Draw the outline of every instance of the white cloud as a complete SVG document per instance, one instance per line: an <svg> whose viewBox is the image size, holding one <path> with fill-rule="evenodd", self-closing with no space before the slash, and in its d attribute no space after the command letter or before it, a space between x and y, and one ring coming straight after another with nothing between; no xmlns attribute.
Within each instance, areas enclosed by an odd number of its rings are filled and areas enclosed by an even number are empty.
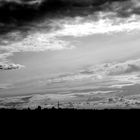
<svg viewBox="0 0 140 140"><path fill-rule="evenodd" d="M140 17L137 15L132 15L131 17L125 18L118 17L113 13L108 13L102 14L104 13L99 13L98 18L98 20L95 20L93 15L91 15L88 17L77 17L71 21L69 20L62 20L58 21L63 25L63 28L62 29L57 31L56 34L56 35L61 36L72 36L79 37L91 35L96 34L105 34L121 32L128 32L136 30L140 30ZM115 17L112 17L113 16Z"/></svg>
<svg viewBox="0 0 140 140"><path fill-rule="evenodd" d="M71 48L73 47L68 45L70 45L69 42L61 40L62 39L58 39L54 36L51 35L53 34L41 33L34 33L29 35L21 41L19 42L14 42L11 44L6 45L8 46L1 46L1 49L3 49L7 50L11 52L22 52L31 51L35 52L33 51L39 52L37 51L53 50L72 49Z"/></svg>
<svg viewBox="0 0 140 140"><path fill-rule="evenodd" d="M71 42L65 41L64 41L55 37L55 34L39 33L34 33L29 35L25 38L22 40L17 42L7 43L7 45L1 45L0 48L1 50L5 50L7 53L0 54L0 61L3 63L7 63L2 66L1 64L1 67L3 67L3 70L7 70L7 68L11 67L11 66L7 64L9 60L8 59L9 56L13 55L13 53L18 52L37 52L49 50L51 51L67 49L72 49L75 47L69 43ZM15 66L12 66L14 70ZM18 65L17 67L21 67L20 68L22 67ZM14 35L16 36L15 33Z"/></svg>
<svg viewBox="0 0 140 140"><path fill-rule="evenodd" d="M10 60L6 59L12 55L12 53L11 52L5 53L7 52L0 54L0 70L10 70L23 68L25 66L23 66L19 64L15 64L8 61Z"/></svg>

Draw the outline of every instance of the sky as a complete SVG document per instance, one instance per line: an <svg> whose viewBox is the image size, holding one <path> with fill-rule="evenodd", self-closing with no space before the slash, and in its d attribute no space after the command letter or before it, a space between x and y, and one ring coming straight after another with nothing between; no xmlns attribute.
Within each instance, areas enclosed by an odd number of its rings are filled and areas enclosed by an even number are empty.
<svg viewBox="0 0 140 140"><path fill-rule="evenodd" d="M139 88L140 80L140 46L139 48L140 40L139 38L140 34L140 0L116 0L112 1L108 0L81 0L83 1L77 0L56 0L52 1L48 0L35 0L29 1L19 0L21 1L13 0L0 0L0 11L4 11L0 16L1 17L0 22L0 97L20 96L25 95L47 94L56 96L59 94L85 94L93 92L93 94L98 92L103 93L114 91L120 91L121 93L130 94L125 92L128 88L133 89L133 87ZM135 89L134 94L138 92Z"/></svg>

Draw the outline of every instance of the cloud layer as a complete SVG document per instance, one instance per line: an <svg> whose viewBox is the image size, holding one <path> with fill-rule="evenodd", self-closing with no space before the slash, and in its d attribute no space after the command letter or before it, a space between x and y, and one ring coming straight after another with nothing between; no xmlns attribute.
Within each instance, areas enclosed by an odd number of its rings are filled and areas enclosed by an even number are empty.
<svg viewBox="0 0 140 140"><path fill-rule="evenodd" d="M103 88L101 87L110 88L120 88L137 84L140 84L140 73L139 75L140 69L140 60L138 59L136 60L130 60L125 62L121 62L107 63L98 65L81 70L79 72L75 73L69 73L61 75L58 75L58 77L55 77L47 80L47 84L54 84L55 86L60 84L67 83L76 85L76 83L79 83L79 85L83 83L88 83L88 85L92 84L95 85L91 87L96 88L98 87Z"/></svg>
<svg viewBox="0 0 140 140"><path fill-rule="evenodd" d="M7 1L0 0L0 13L5 13L0 15L0 51L6 51L6 53L0 53L0 62L3 63L3 67L8 65L8 57L12 55L16 52L20 52L37 51L35 52L50 50L55 50L70 49L75 47L68 41L63 40L62 37L68 36L77 37L82 37L97 34L109 34L121 32L130 32L134 31L136 32L140 30L140 26L139 5L139 0L123 0L125 1L116 0L112 1L108 0L87 0L89 1L81 0L83 1L75 0L35 0L29 1L19 0L21 1L13 0L5 0ZM9 64L9 68L11 67Z"/></svg>

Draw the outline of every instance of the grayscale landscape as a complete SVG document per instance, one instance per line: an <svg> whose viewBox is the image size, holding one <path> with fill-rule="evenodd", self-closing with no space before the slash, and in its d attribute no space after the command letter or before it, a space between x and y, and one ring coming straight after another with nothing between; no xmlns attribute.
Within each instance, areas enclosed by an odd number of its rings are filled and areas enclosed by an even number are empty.
<svg viewBox="0 0 140 140"><path fill-rule="evenodd" d="M31 109L33 110L39 107L43 109L59 108L64 109L96 109L100 110L105 109L140 109L140 0L27 0L0 0L0 108L9 109L17 109L21 110L26 109Z"/></svg>

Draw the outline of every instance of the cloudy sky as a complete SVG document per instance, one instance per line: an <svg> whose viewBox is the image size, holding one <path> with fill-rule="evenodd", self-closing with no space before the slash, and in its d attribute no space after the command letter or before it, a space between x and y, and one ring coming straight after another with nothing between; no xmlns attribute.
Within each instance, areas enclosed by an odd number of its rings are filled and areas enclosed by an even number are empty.
<svg viewBox="0 0 140 140"><path fill-rule="evenodd" d="M59 94L64 93L77 94L87 93L91 92L96 93L100 92L104 93L112 91L124 91L127 89L139 88L140 80L140 38L140 0L28 0L30 1L22 0L0 0L0 79L0 97L19 95L32 94ZM137 93L137 89L133 93Z"/></svg>

